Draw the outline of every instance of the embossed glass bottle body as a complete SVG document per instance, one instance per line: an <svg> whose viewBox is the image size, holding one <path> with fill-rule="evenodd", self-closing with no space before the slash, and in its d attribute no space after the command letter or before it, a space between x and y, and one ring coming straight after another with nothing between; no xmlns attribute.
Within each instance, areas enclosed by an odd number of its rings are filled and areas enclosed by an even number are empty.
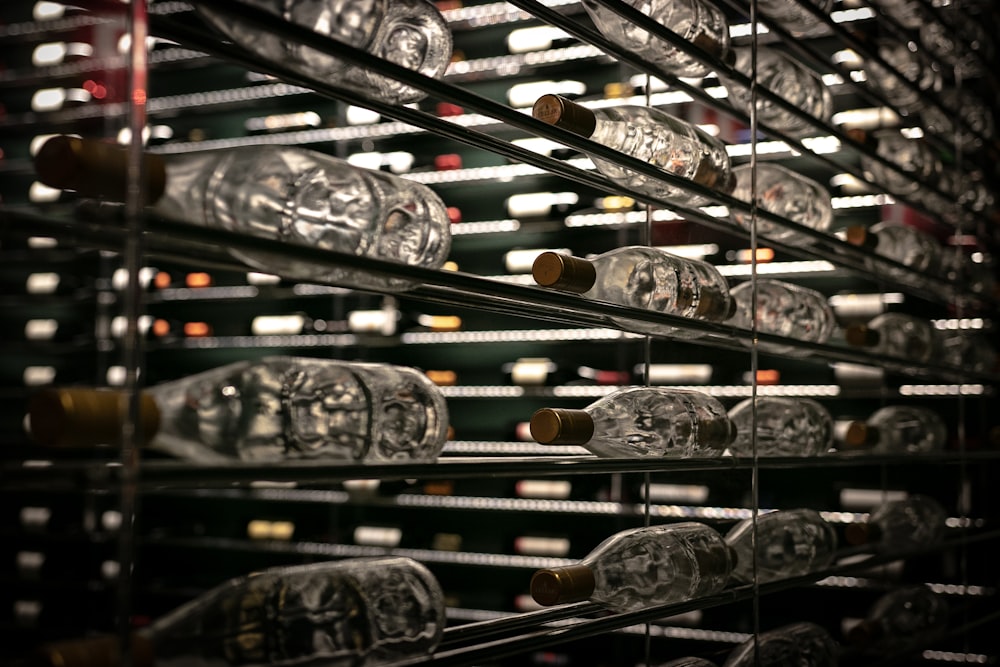
<svg viewBox="0 0 1000 667"><path fill-rule="evenodd" d="M798 667L836 667L839 663L839 648L837 644L825 629L815 624L807 622L799 622L761 633L756 639L751 638L732 651L722 667L785 667L794 665Z"/></svg>
<svg viewBox="0 0 1000 667"><path fill-rule="evenodd" d="M536 601L545 606L589 599L617 611L623 612L692 599L718 592L728 581L731 566L729 552L723 539L714 529L700 523L687 522L625 530L606 539L578 564L536 571L531 582L531 592Z"/></svg>
<svg viewBox="0 0 1000 667"><path fill-rule="evenodd" d="M942 74L923 50L911 51L906 43L898 40L880 40L874 45L876 53L892 67L898 75L873 59L865 64L866 80L879 91L895 108L904 113L922 112L930 106L922 95L926 92L939 92L942 88ZM916 89L906 83L916 84Z"/></svg>
<svg viewBox="0 0 1000 667"><path fill-rule="evenodd" d="M795 0L760 0L758 5L760 10L764 15L780 24L794 35L799 36L813 36L826 32L827 28L824 22L816 18L814 14ZM833 4L833 0L808 0L825 14L829 14Z"/></svg>
<svg viewBox="0 0 1000 667"><path fill-rule="evenodd" d="M812 456L824 454L832 446L833 421L828 411L819 403L810 399L778 397L758 397L756 411L757 456ZM730 409L728 414L736 429L737 436L729 447L731 453L740 456L751 456L753 452L751 437L753 433L752 399L746 399Z"/></svg>
<svg viewBox="0 0 1000 667"><path fill-rule="evenodd" d="M809 509L795 509L769 512L757 516L757 557L756 561L758 582L765 582L787 577L799 576L825 567L833 560L837 546L836 532L816 511ZM738 581L749 582L753 580L752 519L745 519L733 527L724 538L736 555L736 562L731 576Z"/></svg>
<svg viewBox="0 0 1000 667"><path fill-rule="evenodd" d="M872 353L902 358L918 362L929 362L937 351L937 337L931 324L927 321L903 313L885 312L871 319L867 324L848 327L845 332L847 342L854 346L867 348Z"/></svg>
<svg viewBox="0 0 1000 667"><path fill-rule="evenodd" d="M666 457L673 458L720 456L733 437L734 430L723 406L715 399L699 392L661 387L634 387L616 391L596 401L582 410L544 408L536 412L531 418L531 432L536 441L545 444L579 444L601 457Z"/></svg>
<svg viewBox="0 0 1000 667"><path fill-rule="evenodd" d="M295 147L255 146L177 155L147 155L147 189L153 212L169 219L261 237L279 242L364 256L391 262L434 268L443 265L450 249L450 224L443 202L428 188L384 172L364 170L327 155ZM103 144L58 136L45 144L36 158L36 168L42 181L52 186L73 189L88 196L124 196L126 154ZM293 279L322 281L362 288L403 289L413 286L409 281L384 277L359 270L274 257L269 254L230 251L250 266Z"/></svg>
<svg viewBox="0 0 1000 667"><path fill-rule="evenodd" d="M945 532L947 516L945 511L937 501L926 496L915 494L902 499L888 501L880 505L870 514L867 524L858 524L858 530L848 532L848 539L855 542L877 544L880 550L899 551L924 547L942 541Z"/></svg>
<svg viewBox="0 0 1000 667"><path fill-rule="evenodd" d="M533 117L563 128L650 164L678 177L728 194L733 188L730 160L723 143L694 126L654 108L633 105L593 108L586 108L558 95L544 95L537 100L533 108ZM631 189L678 203L692 205L705 202L703 198L684 189L620 166L596 156L590 156L600 172L613 181Z"/></svg>
<svg viewBox="0 0 1000 667"><path fill-rule="evenodd" d="M655 0L649 1L625 0L627 4L721 60L729 50L730 38L727 21L723 13L712 3L701 0ZM710 69L670 43L651 34L598 3L591 0L584 0L583 4L598 29L607 39L678 76L685 77L699 77L710 73Z"/></svg>
<svg viewBox="0 0 1000 667"><path fill-rule="evenodd" d="M876 224L866 230L862 227L850 228L847 235L848 241L856 245L869 247L876 253L918 271L938 273L941 269L941 247L933 237L913 227L895 222L884 221Z"/></svg>
<svg viewBox="0 0 1000 667"><path fill-rule="evenodd" d="M175 610L133 635L133 661L135 667L218 667L248 665L286 666L318 663L340 667L372 667L427 655L439 644L445 623L443 594L437 581L424 566L408 558L371 558L275 568L228 581ZM112 667L119 664L112 640L86 639L50 645L41 651L50 665L68 667Z"/></svg>
<svg viewBox="0 0 1000 667"><path fill-rule="evenodd" d="M848 427L847 440L849 445L862 447L867 446L876 452L888 454L917 453L927 453L942 450L946 442L947 428L944 422L936 412L923 407L907 405L896 405L881 408L875 412L864 422L855 422Z"/></svg>
<svg viewBox="0 0 1000 667"><path fill-rule="evenodd" d="M238 362L174 381L163 383L144 390L148 445L178 457L196 461L277 461L291 459L333 459L363 461L433 460L444 445L448 424L447 404L437 387L423 374L411 368L392 365L292 357L266 357L258 361ZM120 421L116 392L67 389L41 395L32 408L32 430L47 428L54 416L61 423L58 432L35 432L41 442L76 444L73 439L106 427L95 422L109 422L112 433ZM101 400L111 401L99 410L88 407Z"/></svg>
<svg viewBox="0 0 1000 667"><path fill-rule="evenodd" d="M899 649L909 645L925 645L930 638L944 631L948 623L949 607L945 600L930 590L927 586L917 585L892 591L882 596L872 605L863 621L849 631L848 638L852 643L884 649Z"/></svg>
<svg viewBox="0 0 1000 667"><path fill-rule="evenodd" d="M803 226L820 231L827 231L833 219L832 201L829 192L818 183L780 165L760 161L756 167L757 204L761 208ZM757 232L770 240L805 246L811 245L814 241L811 237L763 218L757 218ZM734 168L733 173L736 179L736 186L732 193L733 197L746 202L752 202L752 166L748 164ZM750 212L733 208L730 213L733 221L746 229L750 226Z"/></svg>
<svg viewBox="0 0 1000 667"><path fill-rule="evenodd" d="M323 0L319 2L303 0L252 0L251 4L270 13L401 66L435 78L442 76L451 58L452 50L451 34L445 21L432 3L422 0ZM414 102L424 97L425 93L394 80L296 42L292 42L212 9L210 5L198 4L197 9L206 20L236 43L277 64L333 85L352 88L389 103Z"/></svg>
<svg viewBox="0 0 1000 667"><path fill-rule="evenodd" d="M864 154L860 157L862 166L874 181L893 193L902 195L915 193L933 180L935 176L941 172L940 162L926 144L922 140L906 138L896 130L879 130L872 133L871 142L877 155L898 166L902 173Z"/></svg>
<svg viewBox="0 0 1000 667"><path fill-rule="evenodd" d="M777 335L822 344L828 340L836 325L835 317L825 297L816 291L796 285L769 279L758 279L757 284L757 304L756 321L758 332ZM752 304L753 283L745 282L733 288L730 293L736 304L735 314L729 321L732 325L750 329L753 321ZM760 343L760 348L775 353L795 355L806 353L793 347L772 343Z"/></svg>
<svg viewBox="0 0 1000 667"><path fill-rule="evenodd" d="M711 265L702 261L679 257L661 250L643 246L628 246L607 252L588 260L550 252L541 253L533 264L533 278L542 286L574 292L595 300L700 320L721 321L730 316L732 305L726 279ZM621 318L621 323L628 328L655 333L669 333L679 336L697 336L697 332L684 332L668 327Z"/></svg>
<svg viewBox="0 0 1000 667"><path fill-rule="evenodd" d="M781 98L819 120L828 121L832 115L833 105L831 94L819 75L798 62L774 50L761 48L757 56L758 83ZM760 121L774 129L796 136L816 131L813 125L790 113L778 105L762 96L757 96L757 116ZM723 82L728 92L731 101L737 109L749 110L751 103L749 88L740 85L734 81L723 78ZM747 77L751 77L751 49L745 47L733 49L735 60L733 67Z"/></svg>

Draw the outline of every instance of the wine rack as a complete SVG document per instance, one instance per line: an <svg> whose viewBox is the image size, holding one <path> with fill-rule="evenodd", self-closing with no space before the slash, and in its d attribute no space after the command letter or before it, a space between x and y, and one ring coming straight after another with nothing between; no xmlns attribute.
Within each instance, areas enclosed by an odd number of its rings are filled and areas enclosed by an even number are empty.
<svg viewBox="0 0 1000 667"><path fill-rule="evenodd" d="M427 565L444 588L449 622L437 651L394 664L467 665L639 665L698 655L721 665L734 647L764 631L805 619L824 627L842 646L841 665L996 661L998 521L998 369L907 359L847 346L840 330L824 344L595 301L537 287L529 274L506 271L505 253L534 248L565 249L580 257L627 245L653 245L706 257L732 284L770 276L841 298L872 295L860 316L837 311L842 325L891 309L918 315L943 330L970 330L994 339L999 297L992 257L1000 240L994 209L968 194L997 183L998 145L992 127L974 127L936 91L920 89L877 51L873 37L924 44L883 2L838 1L827 14L806 0L789 0L815 15L819 34L800 38L758 11L737 0L717 0L735 45L778 49L819 73L834 97L834 121L813 118L761 84L754 93L812 128L793 137L732 106L721 79L751 86L750 78L619 0L590 0L682 50L715 72L701 81L680 78L604 38L578 1L437 2L452 33L456 55L442 79L436 81L290 23L239 0L211 0L212 10L388 76L428 94L420 103L401 107L298 73L220 38L184 2L152 2L149 12L147 150L164 155L247 146L298 145L346 159L377 151L380 167L433 188L452 211L452 268L423 269L91 206L74 196L37 188L31 157L33 137L61 132L121 140L137 107L119 37L129 32L118 4L88 1L57 18L31 17L33 3L18 0L0 9L5 111L0 117L2 302L16 325L5 330L2 483L5 660L14 661L44 642L141 627L225 580L271 566L391 554L411 557ZM23 426L26 399L45 384L130 385L129 366L139 364L141 384L154 385L236 361L278 354L384 362L452 372L444 385L454 432L437 462L361 464L311 462L192 464L130 449L56 450L34 445ZM722 530L768 509L814 508L843 536L883 499L900 492L933 496L950 516L943 543L877 555L843 546L835 565L805 576L730 587L715 595L635 612L611 613L588 601L542 609L525 599L534 569L572 564L619 529L695 520ZM950 427L941 452L900 455L836 452L823 456L655 460L597 458L578 446L546 446L523 441L517 428L542 406L582 407L626 384L640 384L656 364L671 364L679 386L717 396L728 408L751 396L811 397L839 420L862 419L884 405L919 405L936 410ZM718 132L734 165L773 159L829 189L835 214L831 230L817 231L533 118L506 96L511 86L550 80L533 98L567 84L581 102L652 105ZM862 616L880 594L907 584L926 584L952 606L947 631L885 655L850 647L841 626ZM971 75L931 53L946 84L981 100L995 116L998 87L992 41L964 42L963 15L997 28L990 3L910 1L960 46ZM959 196L929 179L912 192L893 191L868 176L862 162L914 179L856 132L903 127L963 178ZM844 240L846 228L895 218L930 231L957 261L951 276L921 271ZM257 253L279 260L347 267L418 284L412 291L384 293L256 276L237 256ZM921 129L926 113L901 109L867 79L858 62L879 64L957 126L950 136ZM587 154L703 196L707 205L679 205L610 181ZM36 44L76 40L93 43L94 54L53 64L31 64ZM259 315L299 315L326 328L273 335L255 333L250 322ZM521 52L504 46L511 29L557 27L553 45ZM537 384L515 385L503 369L524 358L547 358L550 374ZM349 329L352 312L397 311L402 319L392 333ZM731 223L730 211L742 211L798 238L784 243ZM69 338L24 339L23 321L56 319ZM22 288L31 274L57 273L62 283L43 296ZM428 331L415 315L459 315L458 331ZM510 198L532 192L562 194L534 211L518 210ZM896 119L854 127L847 112L875 106ZM67 98L57 110L31 104L42 89L63 90ZM165 335L138 326L139 316L164 322ZM616 371L614 384L599 383L595 371ZM136 319L135 331L120 332L121 317ZM357 125L360 109L381 118ZM130 288L126 268L144 271ZM400 168L386 155L406 153ZM77 88L89 102L71 102Z"/></svg>

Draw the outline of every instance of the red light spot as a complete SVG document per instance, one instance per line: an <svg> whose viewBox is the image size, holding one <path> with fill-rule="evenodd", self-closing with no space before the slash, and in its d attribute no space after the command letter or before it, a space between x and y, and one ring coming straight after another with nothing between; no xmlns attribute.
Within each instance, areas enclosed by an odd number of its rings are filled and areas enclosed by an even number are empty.
<svg viewBox="0 0 1000 667"><path fill-rule="evenodd" d="M92 94L94 90L97 85L93 80L88 79L82 84L82 88L88 92Z"/></svg>
<svg viewBox="0 0 1000 667"><path fill-rule="evenodd" d="M107 94L107 90L104 86L100 84L96 84L91 92L92 97L99 100L106 98Z"/></svg>
<svg viewBox="0 0 1000 667"><path fill-rule="evenodd" d="M137 105L145 105L147 97L145 89L140 88L133 91L133 102Z"/></svg>

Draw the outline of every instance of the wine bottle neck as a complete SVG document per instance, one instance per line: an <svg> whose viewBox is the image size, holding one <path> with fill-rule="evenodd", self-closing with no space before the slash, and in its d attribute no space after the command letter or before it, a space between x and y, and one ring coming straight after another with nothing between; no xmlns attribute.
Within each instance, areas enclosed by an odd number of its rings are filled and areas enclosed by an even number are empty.
<svg viewBox="0 0 1000 667"><path fill-rule="evenodd" d="M34 663L40 667L112 667L122 664L121 646L118 637L110 636L101 636L92 638L63 641L43 646L37 651ZM136 667L154 667L153 645L150 639L139 633L132 633L130 640L131 666Z"/></svg>
<svg viewBox="0 0 1000 667"><path fill-rule="evenodd" d="M581 564L564 567L539 570L533 575L530 584L531 595L535 601L544 606L587 600L594 592L596 584L593 571L588 566Z"/></svg>
<svg viewBox="0 0 1000 667"><path fill-rule="evenodd" d="M590 441L594 434L594 421L590 414L584 410L578 410L554 408L544 408L535 412L530 421L530 428L532 436L536 441L542 444L572 444L583 445Z"/></svg>
<svg viewBox="0 0 1000 667"><path fill-rule="evenodd" d="M585 259L553 252L544 252L535 259L532 268L532 275L536 282L542 286L581 294L590 290L596 282L597 276L593 263Z"/></svg>
<svg viewBox="0 0 1000 667"><path fill-rule="evenodd" d="M121 429L128 407L127 396L124 392L79 388L64 388L43 391L33 397L29 405L29 414L32 436L39 444L47 446L93 446L101 444L121 444ZM160 411L152 396L143 393L140 397L138 433L140 444L148 443L158 430L160 423Z"/></svg>
<svg viewBox="0 0 1000 667"><path fill-rule="evenodd" d="M40 181L51 187L76 191L85 196L94 197L104 197L124 202L128 193L129 156L127 151L117 146L102 142L57 135L45 143L35 157L35 168ZM166 185L165 163L159 156L145 155L143 159L142 172L143 179L142 188L147 202L155 202L163 195Z"/></svg>
<svg viewBox="0 0 1000 667"><path fill-rule="evenodd" d="M533 117L544 122L567 130L584 137L590 137L596 129L597 119L593 111L559 95L549 94L539 97L533 106L532 113Z"/></svg>

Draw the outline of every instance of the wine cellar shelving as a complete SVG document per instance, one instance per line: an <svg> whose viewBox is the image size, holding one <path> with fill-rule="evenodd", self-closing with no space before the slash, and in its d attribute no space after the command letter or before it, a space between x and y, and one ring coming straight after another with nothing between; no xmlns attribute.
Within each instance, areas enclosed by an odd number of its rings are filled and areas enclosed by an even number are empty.
<svg viewBox="0 0 1000 667"><path fill-rule="evenodd" d="M993 123L998 102L995 7L970 0L836 0L827 12L808 0L788 0L782 5L812 16L805 36L772 19L775 3L717 0L734 47L778 52L816 73L832 97L832 119L814 117L729 63L619 0L435 3L451 34L454 55L439 81L319 34L242 0L157 1L148 6L148 88L135 89L145 72L128 66L140 11L97 0L72 7L19 0L0 9L4 100L0 123L0 302L6 311L1 379L3 562L2 660L17 664L45 643L141 629L228 579L274 567L394 554L422 562L444 589L447 624L435 650L390 662L402 665L657 665L691 655L722 665L737 646L797 622L812 622L830 634L842 666L998 661L996 474L1000 460L995 353L998 146ZM25 415L30 398L47 386L151 387L235 362L277 355L413 366L437 379L448 406L450 434L437 461L182 461L151 448L50 448L32 441ZM167 158L235 148L300 146L428 186L449 207L451 248L446 268L422 268L166 219L131 202L120 208L42 185L32 160L47 136L67 133L132 147L130 127L144 117L146 151ZM803 575L726 586L721 592L635 611L611 611L591 601L540 608L527 593L534 570L576 564L605 538L625 529L695 520L725 532L770 510L815 509L840 539L835 561ZM582 445L534 443L524 425L542 407L582 408L626 386L646 384L703 392L730 408L752 397L810 398L825 406L836 424L835 451L820 456L596 457ZM599 301L539 286L514 255L548 249L587 258L624 246L654 246L712 263L731 287L768 278L814 289L827 298L837 323L822 342ZM532 117L531 102L548 92L562 94L593 110L627 104L661 109L720 138L732 165L781 164L829 192L833 218L828 230L809 226ZM381 101L370 91L314 76L229 41L191 4L258 31L398 80L426 95L407 106ZM849 641L849 631L882 594L921 584L949 605L948 623L911 642L873 650ZM895 404L930 408L948 427L938 452L851 452L841 429ZM850 536L884 501L908 495L934 498L948 515L940 543L852 547ZM952 344L977 337L985 345L963 356L908 357L899 349L877 352L848 344L850 329L885 312L916 316ZM603 35L584 3L630 22L709 70L706 77L683 78ZM945 271L929 271L852 240L856 230L884 221L919 229L936 241ZM269 274L269 265L339 267L411 284L407 290L363 289ZM871 141L892 128L933 155L935 167L923 174ZM686 204L615 180L594 166L602 160L703 200ZM926 85L887 56L886 43L900 43L927 60L941 86ZM785 132L759 118L768 103L809 129ZM750 88L758 111L737 105L732 89ZM433 315L461 319L447 331L426 325ZM281 331L263 331L263 316L283 317ZM904 105L891 92L894 84L920 99ZM535 364L531 380L517 379L518 364ZM365 313L383 325L356 325Z"/></svg>

